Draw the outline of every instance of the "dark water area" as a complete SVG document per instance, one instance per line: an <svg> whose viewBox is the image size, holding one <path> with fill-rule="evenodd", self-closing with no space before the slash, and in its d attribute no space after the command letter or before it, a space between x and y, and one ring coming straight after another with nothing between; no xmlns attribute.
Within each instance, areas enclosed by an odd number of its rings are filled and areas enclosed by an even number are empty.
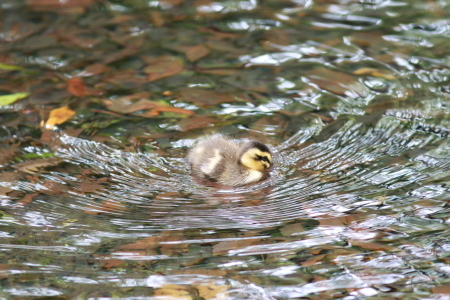
<svg viewBox="0 0 450 300"><path fill-rule="evenodd" d="M450 59L450 4L445 1L333 1L283 0L279 1L145 0L2 0L0 10L0 299L194 299L198 300L367 299L450 299ZM199 136L218 132L240 139L255 139L270 145L276 163L268 179L255 184L233 188L203 184L192 178L184 156Z"/></svg>

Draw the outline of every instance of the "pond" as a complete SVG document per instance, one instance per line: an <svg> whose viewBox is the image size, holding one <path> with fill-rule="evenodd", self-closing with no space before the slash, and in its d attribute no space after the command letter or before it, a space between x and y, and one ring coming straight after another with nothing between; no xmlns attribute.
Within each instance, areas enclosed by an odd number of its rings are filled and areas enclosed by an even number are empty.
<svg viewBox="0 0 450 300"><path fill-rule="evenodd" d="M276 300L291 299L449 299L450 295L450 42L450 4L445 1L335 0L191 0L98 0L3 0L0 4L0 198L0 299L234 299ZM240 140L254 139L271 146L275 165L268 178L254 184L234 188L200 182L191 176L185 156L198 137L218 132Z"/></svg>

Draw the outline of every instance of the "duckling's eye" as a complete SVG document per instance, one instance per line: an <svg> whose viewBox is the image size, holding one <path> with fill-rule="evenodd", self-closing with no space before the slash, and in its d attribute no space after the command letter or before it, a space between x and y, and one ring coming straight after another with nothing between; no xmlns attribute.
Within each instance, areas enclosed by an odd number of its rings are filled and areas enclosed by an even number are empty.
<svg viewBox="0 0 450 300"><path fill-rule="evenodd" d="M270 162L267 156L263 156L257 155L257 159L259 160L263 160L262 161L270 163Z"/></svg>

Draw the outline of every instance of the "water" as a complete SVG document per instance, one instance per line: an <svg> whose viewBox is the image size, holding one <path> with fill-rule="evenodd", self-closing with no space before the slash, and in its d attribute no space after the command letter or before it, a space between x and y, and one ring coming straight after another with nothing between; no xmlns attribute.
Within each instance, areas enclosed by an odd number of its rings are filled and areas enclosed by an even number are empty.
<svg viewBox="0 0 450 300"><path fill-rule="evenodd" d="M448 3L441 1L221 1L45 1L32 0L1 2L0 95L28 92L30 97L1 107L0 164L0 299L235 299L448 299L450 294L449 141ZM191 177L184 157L198 136L218 131L239 138L254 138L271 145L276 165L268 180L248 186L233 188L202 185ZM77 114L51 131L42 128L51 110L67 105ZM81 77L84 87L70 85L73 77Z"/></svg>

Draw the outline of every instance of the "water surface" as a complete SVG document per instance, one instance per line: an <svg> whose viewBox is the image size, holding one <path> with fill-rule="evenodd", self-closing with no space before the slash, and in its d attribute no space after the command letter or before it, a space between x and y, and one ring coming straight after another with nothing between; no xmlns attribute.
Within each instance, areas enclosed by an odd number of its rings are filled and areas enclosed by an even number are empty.
<svg viewBox="0 0 450 300"><path fill-rule="evenodd" d="M2 1L0 16L0 96L29 92L26 98L1 106L0 131L0 214L0 297L7 299L40 298L75 299L449 299L450 254L449 187L450 174L449 107L449 6L443 1L219 1L49 1ZM216 131L238 138L252 138L270 144L277 164L268 180L249 186L234 188L201 185L191 177L184 156L197 138ZM49 126L50 111L65 106L76 114L57 126Z"/></svg>

